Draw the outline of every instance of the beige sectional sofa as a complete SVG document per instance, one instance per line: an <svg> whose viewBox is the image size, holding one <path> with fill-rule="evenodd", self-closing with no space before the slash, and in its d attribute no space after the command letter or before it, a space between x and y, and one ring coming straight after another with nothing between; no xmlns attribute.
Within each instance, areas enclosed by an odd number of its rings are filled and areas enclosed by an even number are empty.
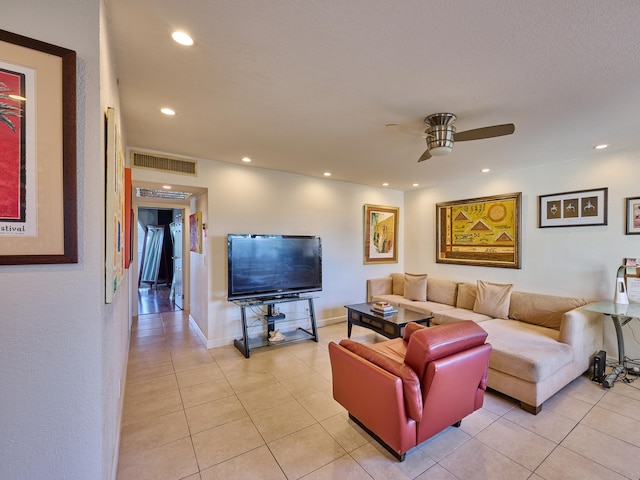
<svg viewBox="0 0 640 480"><path fill-rule="evenodd" d="M488 386L520 401L522 408L534 414L539 412L544 401L589 369L593 355L603 347L603 324L599 315L586 311L584 307L592 301L585 299L513 291L512 286L481 281L474 283L433 278L429 276L396 273L387 277L367 280L367 301L387 301L394 305L432 315L432 324L444 324L464 320L476 321L488 334L487 342L493 345L489 368Z"/></svg>

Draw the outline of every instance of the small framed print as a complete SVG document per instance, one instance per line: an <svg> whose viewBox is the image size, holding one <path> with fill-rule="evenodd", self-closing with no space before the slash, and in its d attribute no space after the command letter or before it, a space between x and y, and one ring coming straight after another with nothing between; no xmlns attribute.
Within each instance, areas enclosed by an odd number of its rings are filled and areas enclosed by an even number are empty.
<svg viewBox="0 0 640 480"><path fill-rule="evenodd" d="M626 235L636 234L640 234L640 197L631 197L626 199Z"/></svg>
<svg viewBox="0 0 640 480"><path fill-rule="evenodd" d="M546 195L539 196L539 228L554 227L589 226L607 225L607 204L608 188L586 190Z"/></svg>
<svg viewBox="0 0 640 480"><path fill-rule="evenodd" d="M398 263L398 231L399 211L399 207L393 207L374 205L364 205L364 264L389 263Z"/></svg>

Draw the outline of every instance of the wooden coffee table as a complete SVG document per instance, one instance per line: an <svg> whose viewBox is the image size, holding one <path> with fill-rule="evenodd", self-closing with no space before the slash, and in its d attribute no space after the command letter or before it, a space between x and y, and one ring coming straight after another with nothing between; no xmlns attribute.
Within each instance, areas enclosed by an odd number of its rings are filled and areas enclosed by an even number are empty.
<svg viewBox="0 0 640 480"><path fill-rule="evenodd" d="M358 325L372 330L389 338L396 338L402 336L404 327L407 323L414 322L430 326L430 321L433 317L432 316L398 307L396 314L388 315L383 315L373 311L374 303L359 303L361 304L344 305L347 309L348 331L348 337L350 338L353 325Z"/></svg>

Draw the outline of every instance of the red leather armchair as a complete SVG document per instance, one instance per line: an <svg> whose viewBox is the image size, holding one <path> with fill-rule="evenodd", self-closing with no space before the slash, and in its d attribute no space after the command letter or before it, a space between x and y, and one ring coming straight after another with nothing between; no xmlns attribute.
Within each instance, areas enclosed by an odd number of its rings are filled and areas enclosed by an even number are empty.
<svg viewBox="0 0 640 480"><path fill-rule="evenodd" d="M407 324L403 337L369 345L343 339L339 344L330 341L329 350L333 380L333 398L349 411L349 416L366 430L399 460L403 461L408 450L451 425L458 426L463 418L481 407L483 403L491 345L484 342L488 334L472 320L450 324L426 327L413 323Z"/></svg>

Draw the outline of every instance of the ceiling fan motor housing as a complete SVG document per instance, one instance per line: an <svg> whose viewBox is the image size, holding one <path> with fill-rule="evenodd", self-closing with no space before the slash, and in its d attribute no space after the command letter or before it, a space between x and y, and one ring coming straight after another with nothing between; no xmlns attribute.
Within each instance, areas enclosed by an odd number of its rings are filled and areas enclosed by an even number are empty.
<svg viewBox="0 0 640 480"><path fill-rule="evenodd" d="M424 122L429 127L425 131L428 135L426 139L429 153L434 156L441 156L451 153L454 142L454 135L456 130L453 124L456 119L456 115L449 113L440 113L427 116Z"/></svg>

